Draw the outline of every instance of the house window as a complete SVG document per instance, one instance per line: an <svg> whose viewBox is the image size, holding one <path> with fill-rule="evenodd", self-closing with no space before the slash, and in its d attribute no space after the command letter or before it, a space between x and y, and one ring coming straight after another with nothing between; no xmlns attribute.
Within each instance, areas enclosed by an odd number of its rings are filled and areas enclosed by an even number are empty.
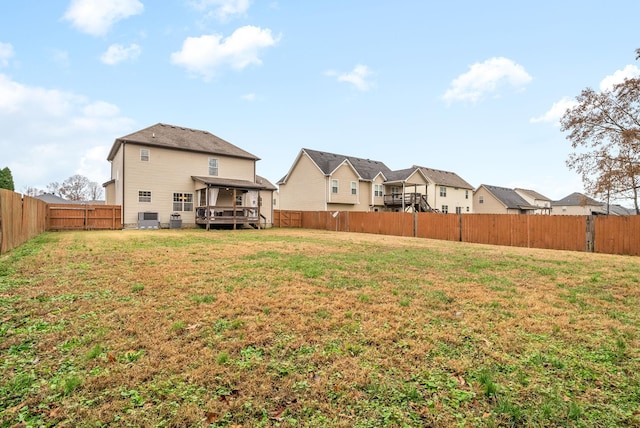
<svg viewBox="0 0 640 428"><path fill-rule="evenodd" d="M484 200L483 195L480 195L479 198L479 203L482 204L484 203Z"/></svg>
<svg viewBox="0 0 640 428"><path fill-rule="evenodd" d="M151 202L151 191L140 191L138 192L139 202Z"/></svg>
<svg viewBox="0 0 640 428"><path fill-rule="evenodd" d="M140 149L140 161L145 162L149 162L150 157L150 153L149 149Z"/></svg>
<svg viewBox="0 0 640 428"><path fill-rule="evenodd" d="M469 212L470 210L469 206L466 207L466 212Z"/></svg>
<svg viewBox="0 0 640 428"><path fill-rule="evenodd" d="M442 213L448 213L448 205L442 205L441 210Z"/></svg>
<svg viewBox="0 0 640 428"><path fill-rule="evenodd" d="M447 189L446 187L441 186L440 189L440 197L446 197Z"/></svg>
<svg viewBox="0 0 640 428"><path fill-rule="evenodd" d="M354 181L352 181L351 184L351 193L352 195L356 195L357 193L357 183Z"/></svg>
<svg viewBox="0 0 640 428"><path fill-rule="evenodd" d="M469 195L469 191L467 190L465 190L465 199L468 199Z"/></svg>
<svg viewBox="0 0 640 428"><path fill-rule="evenodd" d="M461 214L462 212L462 207L456 207L456 214Z"/></svg>
<svg viewBox="0 0 640 428"><path fill-rule="evenodd" d="M208 162L209 168L209 175L212 176L218 176L218 159L213 158L209 158Z"/></svg>
<svg viewBox="0 0 640 428"><path fill-rule="evenodd" d="M338 180L332 179L331 182L331 189L332 193L337 194L338 192Z"/></svg>
<svg viewBox="0 0 640 428"><path fill-rule="evenodd" d="M375 184L374 187L374 196L377 197L382 197L383 195L383 185L381 184Z"/></svg>
<svg viewBox="0 0 640 428"><path fill-rule="evenodd" d="M242 206L243 204L243 194L241 193L236 195L235 204L237 206Z"/></svg>
<svg viewBox="0 0 640 428"><path fill-rule="evenodd" d="M193 211L193 193L173 193L173 211Z"/></svg>

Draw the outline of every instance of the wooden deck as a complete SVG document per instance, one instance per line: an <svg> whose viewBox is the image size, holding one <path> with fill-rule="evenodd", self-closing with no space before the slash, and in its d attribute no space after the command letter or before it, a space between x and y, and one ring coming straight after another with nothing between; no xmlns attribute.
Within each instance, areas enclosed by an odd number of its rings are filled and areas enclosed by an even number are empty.
<svg viewBox="0 0 640 428"><path fill-rule="evenodd" d="M234 207L208 206L209 215L207 215L207 207L196 207L196 224L213 226L218 225L241 225L258 226L260 219L258 207L244 207L238 206Z"/></svg>

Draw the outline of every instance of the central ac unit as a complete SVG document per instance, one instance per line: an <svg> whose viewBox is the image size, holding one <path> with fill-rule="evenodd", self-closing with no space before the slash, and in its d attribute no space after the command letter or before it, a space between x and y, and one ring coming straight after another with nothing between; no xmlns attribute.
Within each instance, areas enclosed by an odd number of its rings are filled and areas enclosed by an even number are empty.
<svg viewBox="0 0 640 428"><path fill-rule="evenodd" d="M159 229L159 212L138 212L138 229Z"/></svg>

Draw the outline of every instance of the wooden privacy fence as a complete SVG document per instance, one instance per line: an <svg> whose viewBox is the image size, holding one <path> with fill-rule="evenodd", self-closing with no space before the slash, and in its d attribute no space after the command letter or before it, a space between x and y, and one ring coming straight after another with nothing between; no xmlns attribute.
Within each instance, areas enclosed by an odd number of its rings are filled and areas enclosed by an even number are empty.
<svg viewBox="0 0 640 428"><path fill-rule="evenodd" d="M100 229L113 230L122 228L121 221L121 207L116 205L90 205L50 204L48 207L48 213L47 230L96 230Z"/></svg>
<svg viewBox="0 0 640 428"><path fill-rule="evenodd" d="M0 254L3 254L47 230L86 230L109 229L121 229L121 206L99 205L47 204L43 201L0 188Z"/></svg>
<svg viewBox="0 0 640 428"><path fill-rule="evenodd" d="M3 254L45 231L46 227L46 203L40 200L26 196L4 189L0 189L0 254Z"/></svg>
<svg viewBox="0 0 640 428"><path fill-rule="evenodd" d="M283 211L275 211L275 227L293 227L414 237L474 243L548 249L597 252L601 253L640 256L640 216L556 216L501 214L456 214L422 213L371 212Z"/></svg>

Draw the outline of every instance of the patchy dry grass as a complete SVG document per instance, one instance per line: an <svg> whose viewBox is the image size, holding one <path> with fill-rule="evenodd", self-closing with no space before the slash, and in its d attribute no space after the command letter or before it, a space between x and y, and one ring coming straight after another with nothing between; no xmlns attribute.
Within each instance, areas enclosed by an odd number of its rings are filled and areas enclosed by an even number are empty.
<svg viewBox="0 0 640 428"><path fill-rule="evenodd" d="M484 246L384 236L278 229L258 231L219 231L183 230L46 233L0 258L0 425L5 426L297 426L366 427L389 426L640 426L640 310L640 263L639 258Z"/></svg>

